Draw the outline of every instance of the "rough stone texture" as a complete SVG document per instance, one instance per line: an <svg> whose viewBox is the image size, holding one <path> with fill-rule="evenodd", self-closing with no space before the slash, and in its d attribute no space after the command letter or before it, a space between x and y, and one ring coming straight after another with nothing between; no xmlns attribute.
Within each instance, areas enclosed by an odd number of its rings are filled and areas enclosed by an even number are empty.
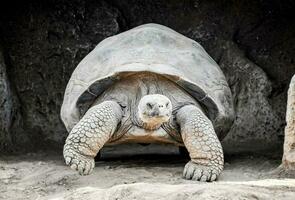
<svg viewBox="0 0 295 200"><path fill-rule="evenodd" d="M24 8L18 7L16 12L20 12L16 15L8 15L6 20L7 30L3 31L6 39L5 43L8 51L11 65L10 74L13 79L12 81L16 87L17 93L20 99L23 119L26 132L31 142L29 147L42 148L49 148L57 142L62 144L67 134L64 127L59 118L60 109L66 84L73 70L80 61L98 42L104 38L117 33L120 29L117 20L118 14L117 10L97 1L88 2L80 1L66 1L57 4L46 2L40 4L35 2L24 6Z"/></svg>
<svg viewBox="0 0 295 200"><path fill-rule="evenodd" d="M229 145L238 141L242 143L235 150L252 150L260 148L274 147L274 141L283 142L287 90L291 77L295 72L294 56L295 52L295 32L294 1L266 0L251 2L245 0L237 1L195 1L185 0L181 1L167 0L152 1L144 0L112 0L108 1L80 0L54 0L40 1L33 0L15 3L11 1L10 5L0 6L0 35L6 55L6 61L9 65L7 72L11 84L15 90L15 99L19 100L21 107L14 107L22 120L14 120L14 127L24 128L25 132L18 132L13 128L10 132L11 138L17 139L12 141L18 147L24 146L26 150L32 148L36 149L57 147L61 148L67 133L59 118L59 112L65 87L72 72L78 63L98 42L107 37L142 24L153 22L168 26L200 43L218 63L223 56L223 63L233 63L225 60L221 41L229 41L235 43L238 49L244 52L245 62L249 62L251 73L255 83L249 82L243 78L244 74L240 72L232 72L224 68L227 78L238 82L231 87L236 89L240 87L245 89L242 93L246 102L255 94L260 94L253 103L247 104L247 108L258 110L257 115L247 116L249 112L244 108L236 107L240 117L236 123L246 128L234 128L228 137ZM10 140L10 136L2 131L0 135L6 135L1 144L7 144ZM239 95L233 90L233 95L238 99ZM252 120L255 125L248 123L247 118ZM264 84L259 87L258 81ZM272 144L267 146L261 145L267 143ZM269 116L262 115L265 111ZM258 99L263 101L258 105ZM240 102L237 106L243 106Z"/></svg>
<svg viewBox="0 0 295 200"><path fill-rule="evenodd" d="M0 52L0 102L0 110L1 108L0 117L0 147L4 147L10 144L11 142L11 137L10 133L11 119L12 121L11 113L13 106L11 100L11 92L9 83L6 71L6 66L2 52L1 50Z"/></svg>
<svg viewBox="0 0 295 200"><path fill-rule="evenodd" d="M19 119L19 114L17 113L19 106L13 90L11 85L10 84L7 74L7 67L5 61L4 56L2 52L2 48L0 46L0 151L5 151L9 150L12 144L21 140L21 135L17 136L13 134L13 132L15 133L17 128L15 124L19 125L20 124Z"/></svg>
<svg viewBox="0 0 295 200"><path fill-rule="evenodd" d="M291 80L291 81L288 92L287 110L286 119L287 125L285 129L284 153L283 158L283 167L288 170L295 170L295 74Z"/></svg>
<svg viewBox="0 0 295 200"><path fill-rule="evenodd" d="M233 150L236 148L240 150L239 147L250 148L267 149L268 144L278 144L278 132L283 124L276 110L272 106L269 101L269 97L272 89L270 80L262 69L248 59L242 51L232 42L223 42L220 46L223 50L219 63L221 68L225 73L233 95L236 114L236 119L230 130L229 135L224 142L224 145Z"/></svg>

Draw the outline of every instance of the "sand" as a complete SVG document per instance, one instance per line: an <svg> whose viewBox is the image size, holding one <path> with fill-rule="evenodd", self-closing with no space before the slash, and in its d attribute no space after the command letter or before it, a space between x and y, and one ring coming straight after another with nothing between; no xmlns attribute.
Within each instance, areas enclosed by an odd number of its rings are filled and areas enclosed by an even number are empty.
<svg viewBox="0 0 295 200"><path fill-rule="evenodd" d="M284 178L277 173L277 169L281 161L279 156L251 155L225 155L225 169L217 182L211 183L203 183L185 180L181 178L183 168L188 159L179 155L177 148L168 146L148 145L150 146L128 145L103 148L101 161L97 162L94 170L92 174L88 176L80 176L76 172L65 166L61 152L47 153L41 152L22 155L4 156L0 156L0 199L97 199L107 200L152 199L170 199L174 200L197 199L295 199L295 179L289 178Z"/></svg>

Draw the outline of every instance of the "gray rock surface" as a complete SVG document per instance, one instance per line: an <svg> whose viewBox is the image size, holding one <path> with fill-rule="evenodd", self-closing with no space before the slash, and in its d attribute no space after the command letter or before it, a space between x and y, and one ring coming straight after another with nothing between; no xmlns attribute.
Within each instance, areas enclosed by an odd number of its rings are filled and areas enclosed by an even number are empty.
<svg viewBox="0 0 295 200"><path fill-rule="evenodd" d="M0 112L0 151L5 151L9 150L13 143L22 139L22 135L18 135L19 138L15 135L16 131L19 127L15 127L15 125L20 125L19 119L20 119L18 112L19 107L15 94L9 81L9 79L7 73L7 68L4 57L2 48L0 46Z"/></svg>
<svg viewBox="0 0 295 200"><path fill-rule="evenodd" d="M1 50L0 53L0 94L1 92L0 101L0 106L1 110L0 115L0 147L4 147L8 145L7 143L11 143L10 133L9 131L11 124L12 117L11 116L11 111L13 106L11 100L11 92L9 82L7 77L5 61Z"/></svg>
<svg viewBox="0 0 295 200"><path fill-rule="evenodd" d="M232 42L224 42L221 47L223 51L219 64L221 68L225 73L233 95L236 114L236 118L234 123L232 126L228 136L224 142L228 149L234 150L234 149L249 148L257 148L258 150L267 149L270 144L277 145L278 141L277 132L283 124L276 110L272 106L269 99L272 89L271 82L264 71L246 57L244 53Z"/></svg>
<svg viewBox="0 0 295 200"><path fill-rule="evenodd" d="M295 170L295 74L291 80L288 92L287 111L286 115L286 119L287 125L285 129L284 152L283 159L283 167L287 170Z"/></svg>
<svg viewBox="0 0 295 200"><path fill-rule="evenodd" d="M295 52L294 3L290 1L283 2L276 0L268 1L264 0L250 3L246 1L221 1L217 2L199 1L163 1L132 0L88 1L84 0L62 1L50 0L46 1L32 1L2 6L0 14L0 39L5 47L6 61L9 65L6 73L15 92L11 96L5 95L9 99L18 99L20 107L12 106L19 117L14 122L14 127L8 132L1 131L0 135L6 136L0 142L2 148L10 141L22 150L61 148L67 133L59 117L59 113L65 88L71 74L81 59L93 49L96 44L105 38L142 24L152 22L165 25L200 43L213 58L217 62L221 64L232 87L236 101L236 109L239 115L225 145L226 150L238 143L234 149L238 151L252 151L257 148L264 149L275 146L276 142L283 143L287 90L291 77L295 72L294 56ZM225 52L232 52L231 55L240 57L237 65L248 72L243 73L224 63L238 62L225 55ZM235 43L234 48L245 53L235 53L236 50L228 50L229 46L224 46L222 41L228 41Z"/></svg>
<svg viewBox="0 0 295 200"><path fill-rule="evenodd" d="M101 40L111 35L118 33L119 27L117 20L119 14L117 10L110 7L104 3L96 2L89 3L80 1L53 4L46 2L41 5L27 5L20 9L19 14L8 19L9 32L6 36L10 43L6 43L12 68L9 73L13 79L12 81L16 88L18 97L20 98L22 115L25 131L29 138L30 142L29 147L24 144L26 148L43 149L61 146L67 134L65 129L59 117L60 108L62 103L63 94L70 75L76 66L87 53ZM34 8L38 7L43 12L37 12Z"/></svg>

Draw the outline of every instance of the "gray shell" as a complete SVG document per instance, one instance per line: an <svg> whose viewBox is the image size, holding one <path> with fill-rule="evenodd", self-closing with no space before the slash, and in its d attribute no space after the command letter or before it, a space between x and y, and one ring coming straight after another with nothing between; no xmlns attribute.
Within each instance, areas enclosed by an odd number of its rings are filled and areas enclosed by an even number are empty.
<svg viewBox="0 0 295 200"><path fill-rule="evenodd" d="M91 102L115 81L119 78L119 74L123 72L137 72L146 71L156 73L165 76L179 85L201 103L207 111L209 117L213 123L216 131L221 138L226 134L232 123L234 116L232 97L231 93L223 73L215 62L198 43L164 26L156 24L146 24L114 36L108 38L99 43L93 51L91 52L82 60L74 71L67 85L61 110L61 118L69 132L80 119L79 105Z"/></svg>

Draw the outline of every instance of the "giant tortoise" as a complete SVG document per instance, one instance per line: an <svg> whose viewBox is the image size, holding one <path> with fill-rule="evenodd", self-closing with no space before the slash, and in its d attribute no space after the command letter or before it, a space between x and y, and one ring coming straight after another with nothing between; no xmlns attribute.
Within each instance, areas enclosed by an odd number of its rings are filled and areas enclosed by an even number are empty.
<svg viewBox="0 0 295 200"><path fill-rule="evenodd" d="M191 160L186 164L183 174L184 178L203 181L215 181L223 169L224 162L222 146L220 142L229 130L234 118L234 112L231 92L224 75L219 67L215 62L198 43L164 26L156 24L146 24L108 38L99 43L94 50L83 59L74 71L67 85L61 110L61 117L69 133L65 143L63 153L67 165L76 170L82 175L90 174L95 166L94 158L103 146L129 142L138 143L168 143L184 147L188 150Z"/></svg>

